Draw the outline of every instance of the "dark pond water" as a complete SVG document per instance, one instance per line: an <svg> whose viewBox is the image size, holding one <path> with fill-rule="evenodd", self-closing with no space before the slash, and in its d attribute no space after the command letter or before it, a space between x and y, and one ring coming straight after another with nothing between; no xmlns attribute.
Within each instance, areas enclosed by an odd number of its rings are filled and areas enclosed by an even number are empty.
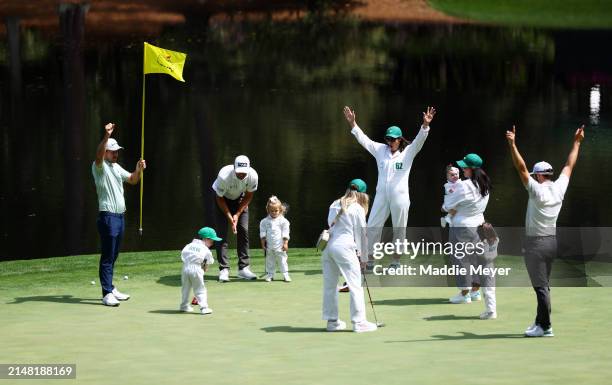
<svg viewBox="0 0 612 385"><path fill-rule="evenodd" d="M504 130L517 123L519 148L530 166L538 160L548 160L559 170L564 163L577 125L587 124L586 138L558 225L577 226L612 226L612 209L608 203L612 182L611 160L612 55L604 48L612 39L609 31L565 31L471 26L362 24L347 17L286 22L257 21L190 23L166 29L146 40L163 47L188 53L184 84L162 75L147 75L145 158L148 162L144 194L144 235L138 236L138 187L126 186L127 226L123 250L180 249L199 227L212 223L213 197L210 187L219 169L241 153L249 155L260 176L260 187L251 206L251 238L257 240L258 221L265 216L265 199L274 193L292 206L287 218L292 222L292 246L312 246L325 221L328 204L342 193L347 181L358 176L366 180L373 191L377 177L374 159L355 142L342 116L344 104L355 107L360 126L374 139L381 140L387 125L400 125L410 138L416 134L424 107L432 104L439 111L425 146L416 159L410 177L411 208L409 226L438 225L445 165L469 152L479 152L495 185L486 217L499 226L521 226L524 220L526 195L513 168L505 145ZM99 242L95 224L97 201L90 167L106 121L117 123L116 138L125 148L119 162L131 171L140 154L142 36L100 41L64 28L64 35L54 36L23 26L18 35L6 35L0 48L1 86L0 117L0 256L6 259L97 253Z"/></svg>

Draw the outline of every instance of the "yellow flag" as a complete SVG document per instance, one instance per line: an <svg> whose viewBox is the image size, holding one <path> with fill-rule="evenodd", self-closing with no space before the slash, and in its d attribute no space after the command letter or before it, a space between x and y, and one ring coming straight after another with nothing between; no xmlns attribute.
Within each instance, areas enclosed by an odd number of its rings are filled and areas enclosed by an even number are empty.
<svg viewBox="0 0 612 385"><path fill-rule="evenodd" d="M151 45L145 42L144 45L144 74L153 73L162 73L167 74L180 81L185 82L182 76L183 69L187 55L184 53L168 50Z"/></svg>

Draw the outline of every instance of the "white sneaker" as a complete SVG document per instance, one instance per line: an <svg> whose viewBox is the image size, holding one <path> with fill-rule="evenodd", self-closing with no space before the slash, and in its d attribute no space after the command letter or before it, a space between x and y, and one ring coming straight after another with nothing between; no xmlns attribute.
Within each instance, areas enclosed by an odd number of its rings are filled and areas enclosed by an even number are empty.
<svg viewBox="0 0 612 385"><path fill-rule="evenodd" d="M400 268L401 265L399 260L395 260L395 258L389 265L388 267L394 269Z"/></svg>
<svg viewBox="0 0 612 385"><path fill-rule="evenodd" d="M450 298L449 299L450 302L454 304L468 304L472 302L471 297L469 293L465 295L462 295L461 292L456 295Z"/></svg>
<svg viewBox="0 0 612 385"><path fill-rule="evenodd" d="M446 227L448 223L447 222L445 217L441 217L440 219L441 227L444 228Z"/></svg>
<svg viewBox="0 0 612 385"><path fill-rule="evenodd" d="M528 337L540 337L544 336L544 331L540 325L536 325L533 329L530 329L525 332L525 336Z"/></svg>
<svg viewBox="0 0 612 385"><path fill-rule="evenodd" d="M120 303L119 302L115 296L111 293L107 293L102 300L103 304L106 306L110 306L114 307L119 306Z"/></svg>
<svg viewBox="0 0 612 385"><path fill-rule="evenodd" d="M329 332L341 331L346 329L346 324L345 322L338 319L339 320L333 321L328 321L327 324L326 330Z"/></svg>
<svg viewBox="0 0 612 385"><path fill-rule="evenodd" d="M264 281L269 282L271 282L273 279L273 274L267 273L269 274L264 275L263 277Z"/></svg>
<svg viewBox="0 0 612 385"><path fill-rule="evenodd" d="M257 279L257 276L253 273L251 271L248 265L241 270L239 270L238 275L239 278L247 279L248 280L252 280Z"/></svg>
<svg viewBox="0 0 612 385"><path fill-rule="evenodd" d="M223 269L221 269L219 273L218 280L220 282L228 282L229 280L229 269L225 268Z"/></svg>
<svg viewBox="0 0 612 385"><path fill-rule="evenodd" d="M287 282L291 282L292 280L290 276L289 277L289 273L283 273L284 281Z"/></svg>
<svg viewBox="0 0 612 385"><path fill-rule="evenodd" d="M213 312L214 311L210 308L206 307L203 307L200 309L200 313L203 315L212 314Z"/></svg>
<svg viewBox="0 0 612 385"><path fill-rule="evenodd" d="M481 301L481 292L479 291L470 291L470 297L472 302L479 301Z"/></svg>
<svg viewBox="0 0 612 385"><path fill-rule="evenodd" d="M113 288L112 293L117 300L121 301L125 301L129 299L130 297L130 295L119 292L116 288Z"/></svg>
<svg viewBox="0 0 612 385"><path fill-rule="evenodd" d="M497 317L497 313L494 311L486 311L482 313L481 313L479 317L479 318L483 320L496 319Z"/></svg>
<svg viewBox="0 0 612 385"><path fill-rule="evenodd" d="M180 310L181 312L192 313L194 310L192 306L189 305L185 307L180 307Z"/></svg>
<svg viewBox="0 0 612 385"><path fill-rule="evenodd" d="M366 320L359 322L353 324L353 331L357 333L368 332L376 331L378 327L375 323L370 322Z"/></svg>

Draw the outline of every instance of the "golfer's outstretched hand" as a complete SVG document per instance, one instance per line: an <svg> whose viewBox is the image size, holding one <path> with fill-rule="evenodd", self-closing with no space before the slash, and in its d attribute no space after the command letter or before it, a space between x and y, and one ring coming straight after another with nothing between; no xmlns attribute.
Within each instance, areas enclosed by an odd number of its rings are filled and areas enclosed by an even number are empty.
<svg viewBox="0 0 612 385"><path fill-rule="evenodd" d="M510 146L514 145L515 141L515 134L516 136L515 129L515 125L512 126L512 131L506 131L506 137L507 141Z"/></svg>
<svg viewBox="0 0 612 385"><path fill-rule="evenodd" d="M351 110L350 107L346 106L345 106L343 110L345 117L351 128L355 127L356 123L356 115L354 111L355 110Z"/></svg>
<svg viewBox="0 0 612 385"><path fill-rule="evenodd" d="M574 141L579 143L583 141L585 136L584 134L584 130L585 126L583 124L582 126L578 128L576 132L574 137Z"/></svg>
<svg viewBox="0 0 612 385"><path fill-rule="evenodd" d="M113 131L114 131L115 125L114 123L107 123L105 126L105 130L108 137L110 137Z"/></svg>
<svg viewBox="0 0 612 385"><path fill-rule="evenodd" d="M421 124L425 127L429 127L429 125L433 119L435 115L436 111L434 107L429 107L428 105L426 112L423 112L423 124Z"/></svg>

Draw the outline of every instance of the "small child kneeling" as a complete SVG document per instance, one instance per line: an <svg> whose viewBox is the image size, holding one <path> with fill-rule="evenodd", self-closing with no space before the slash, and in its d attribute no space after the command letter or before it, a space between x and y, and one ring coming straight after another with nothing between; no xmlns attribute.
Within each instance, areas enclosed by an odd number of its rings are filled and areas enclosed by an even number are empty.
<svg viewBox="0 0 612 385"><path fill-rule="evenodd" d="M215 230L209 227L202 227L197 234L198 237L184 247L181 253L181 258L183 262L183 266L181 275L182 289L182 299L180 307L180 311L185 312L193 312L193 308L190 304L189 297L192 288L196 299L200 307L200 313L204 315L212 313L212 309L208 307L207 294L207 290L204 284L204 272L209 264L213 264L214 260L211 252L209 248L213 246L215 241L221 241L221 238L217 237Z"/></svg>

